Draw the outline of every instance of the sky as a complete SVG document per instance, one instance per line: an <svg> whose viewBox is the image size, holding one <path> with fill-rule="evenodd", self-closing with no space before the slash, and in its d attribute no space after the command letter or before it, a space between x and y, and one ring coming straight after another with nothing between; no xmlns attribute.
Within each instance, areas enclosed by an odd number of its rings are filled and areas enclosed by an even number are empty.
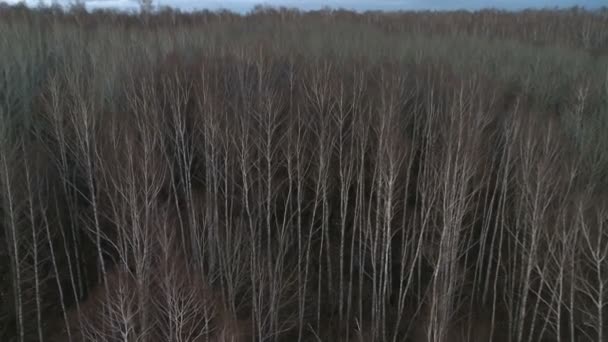
<svg viewBox="0 0 608 342"><path fill-rule="evenodd" d="M328 6L334 8L342 8L360 11L371 10L448 10L467 9L472 10L484 8L495 8L511 10L530 8L565 7L580 6L588 8L598 8L602 6L608 6L608 0L468 0L324 0L197 0L154 0L154 4L160 6L170 6L184 10L201 9L216 9L225 8L237 12L245 13L258 4L274 6L296 7L305 10L313 10ZM137 0L84 0L86 7L90 9L103 8L115 8L129 10L135 10L139 8ZM15 3L23 1L30 5L36 5L40 0L0 0L10 3ZM69 4L71 0L55 0L58 4ZM54 0L43 0L44 2L49 3Z"/></svg>

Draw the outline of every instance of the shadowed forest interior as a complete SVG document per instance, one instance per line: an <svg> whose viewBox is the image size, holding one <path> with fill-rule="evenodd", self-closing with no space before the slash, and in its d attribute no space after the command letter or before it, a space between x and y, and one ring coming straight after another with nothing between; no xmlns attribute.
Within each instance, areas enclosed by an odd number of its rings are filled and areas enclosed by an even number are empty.
<svg viewBox="0 0 608 342"><path fill-rule="evenodd" d="M300 11L260 7L245 16L226 11L185 13L169 10L138 14L0 6L0 341L190 341L410 341L414 342L505 341L608 341L608 9L520 11L356 13L342 10Z"/></svg>

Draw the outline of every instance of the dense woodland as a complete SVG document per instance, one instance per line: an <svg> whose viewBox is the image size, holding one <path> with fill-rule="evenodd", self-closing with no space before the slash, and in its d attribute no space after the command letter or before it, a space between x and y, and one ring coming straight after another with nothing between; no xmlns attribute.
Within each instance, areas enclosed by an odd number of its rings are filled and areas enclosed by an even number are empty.
<svg viewBox="0 0 608 342"><path fill-rule="evenodd" d="M137 14L0 6L0 341L200 342L241 341L409 341L413 342L508 341L608 341L608 9L589 11L583 9L520 11L355 13L343 10L302 11L259 7L245 16L226 11L186 13L165 9Z"/></svg>

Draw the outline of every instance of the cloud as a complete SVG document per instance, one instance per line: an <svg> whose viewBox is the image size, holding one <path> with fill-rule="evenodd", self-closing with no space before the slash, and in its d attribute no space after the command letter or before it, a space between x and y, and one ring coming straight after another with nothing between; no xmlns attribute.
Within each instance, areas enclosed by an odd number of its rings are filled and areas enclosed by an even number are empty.
<svg viewBox="0 0 608 342"><path fill-rule="evenodd" d="M133 0L85 0L85 6L90 9L109 8L134 9L140 8L138 2Z"/></svg>

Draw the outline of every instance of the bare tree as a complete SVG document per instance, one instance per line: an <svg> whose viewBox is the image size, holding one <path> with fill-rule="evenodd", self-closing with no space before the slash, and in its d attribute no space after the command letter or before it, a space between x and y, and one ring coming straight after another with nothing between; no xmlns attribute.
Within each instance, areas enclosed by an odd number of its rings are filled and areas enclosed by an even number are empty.
<svg viewBox="0 0 608 342"><path fill-rule="evenodd" d="M153 10L153 6L154 0L138 0L138 2L140 6L140 11L144 14L148 14L152 12Z"/></svg>

